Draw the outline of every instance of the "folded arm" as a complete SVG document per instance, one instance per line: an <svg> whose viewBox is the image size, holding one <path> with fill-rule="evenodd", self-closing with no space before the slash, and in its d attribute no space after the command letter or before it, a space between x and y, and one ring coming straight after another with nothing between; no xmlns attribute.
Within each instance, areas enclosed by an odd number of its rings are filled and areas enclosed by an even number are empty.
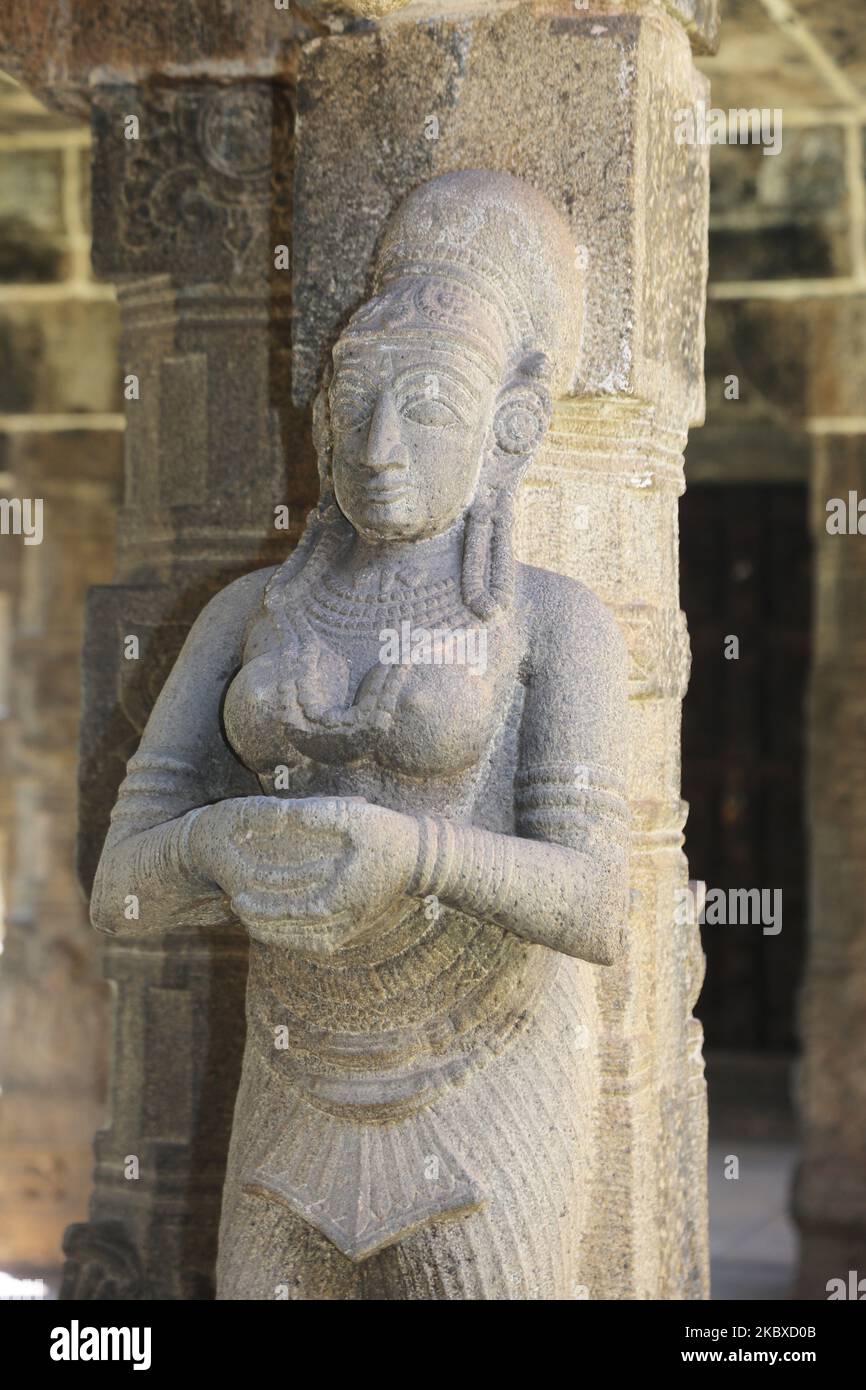
<svg viewBox="0 0 866 1390"><path fill-rule="evenodd" d="M120 789L95 878L91 902L91 919L95 928L110 934L142 934L167 931L177 926L222 924L234 920L226 893L196 873L189 850L189 834L202 807L228 798L261 793L256 779L232 754L221 731L220 708L226 685L241 661L245 629L271 571L262 571L243 577L216 595L197 619L158 699Z"/></svg>

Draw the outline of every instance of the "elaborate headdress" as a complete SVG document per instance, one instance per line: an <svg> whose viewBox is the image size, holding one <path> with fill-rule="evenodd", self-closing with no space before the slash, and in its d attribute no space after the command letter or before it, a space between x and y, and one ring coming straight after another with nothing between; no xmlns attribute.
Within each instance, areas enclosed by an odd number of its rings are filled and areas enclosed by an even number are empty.
<svg viewBox="0 0 866 1390"><path fill-rule="evenodd" d="M344 336L363 334L380 315L401 314L407 329L438 325L466 339L467 345L503 353L510 365L533 353L542 353L549 363L549 386L554 396L567 393L572 385L577 365L582 301L575 247L567 224L543 195L521 180L504 173L472 170L443 175L419 187L401 204L388 225L377 257L373 297L352 318Z"/></svg>
<svg viewBox="0 0 866 1390"><path fill-rule="evenodd" d="M512 501L519 481L548 425L552 398L568 393L576 373L582 315L582 284L569 227L546 198L525 182L503 173L472 170L443 175L419 187L400 205L387 228L376 261L373 296L353 315L333 352L383 335L410 340L437 328L455 340L501 388L479 484L467 518L463 568L463 601L484 620L508 604L513 590ZM288 580L307 562L326 526L339 527L330 474L330 442L326 382L313 410L322 492L299 546L283 569Z"/></svg>

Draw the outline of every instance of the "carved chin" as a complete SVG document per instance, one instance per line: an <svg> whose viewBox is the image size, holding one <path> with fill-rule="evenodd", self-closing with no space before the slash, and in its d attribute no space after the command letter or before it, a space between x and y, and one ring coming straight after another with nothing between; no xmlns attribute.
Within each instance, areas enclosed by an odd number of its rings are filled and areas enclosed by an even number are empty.
<svg viewBox="0 0 866 1390"><path fill-rule="evenodd" d="M426 539L447 530L465 510L466 502L458 499L453 508L440 511L441 499L435 511L419 502L418 498L407 493L401 496L376 498L354 494L344 503L338 491L337 499L343 513L355 529L367 539L402 540Z"/></svg>
<svg viewBox="0 0 866 1390"><path fill-rule="evenodd" d="M404 534L415 534L422 524L419 518L413 517L404 500L394 499L393 500L365 501L354 510L357 518L356 526L360 529L377 534L391 535L395 533Z"/></svg>
<svg viewBox="0 0 866 1390"><path fill-rule="evenodd" d="M423 516L406 495L376 499L366 497L354 498L346 505L341 504L342 510L355 529L368 538L388 538L411 539L424 535L431 529L429 518Z"/></svg>

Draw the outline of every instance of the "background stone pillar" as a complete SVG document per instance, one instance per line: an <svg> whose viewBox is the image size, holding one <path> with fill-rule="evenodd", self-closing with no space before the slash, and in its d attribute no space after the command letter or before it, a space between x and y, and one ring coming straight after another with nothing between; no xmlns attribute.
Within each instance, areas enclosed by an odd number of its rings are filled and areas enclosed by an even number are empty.
<svg viewBox="0 0 866 1390"><path fill-rule="evenodd" d="M688 880L681 835L686 809L680 801L679 714L689 663L685 622L678 609L677 507L687 426L701 419L707 204L707 150L675 143L676 113L706 95L683 26L657 5L575 7L550 2L469 18L425 18L414 5L376 30L314 39L303 48L299 73L295 237L297 282L294 391L297 404L309 403L328 347L365 288L375 240L391 209L417 183L453 168L490 167L528 179L572 221L586 287L586 326L578 396L562 402L518 506L518 545L522 559L575 575L615 607L631 649L631 796L634 818L631 921L626 961L600 973L602 1095L594 1227L587 1234L582 1277L589 1298L701 1298L707 1293L705 1102L699 1026L690 1015L703 973L697 926L675 921L675 890Z"/></svg>
<svg viewBox="0 0 866 1390"><path fill-rule="evenodd" d="M43 501L42 542L29 546L21 535L0 535L0 1080L0 1271L54 1276L63 1228L83 1215L89 1195L93 1131L102 1120L107 1056L105 994L83 896L76 882L74 846L77 725L80 705L80 651L84 601L88 585L109 580L120 483L123 422L117 366L117 313L110 287L96 284L89 273L86 173L89 166L89 130L81 122L47 110L10 79L0 75L0 497Z"/></svg>
<svg viewBox="0 0 866 1390"><path fill-rule="evenodd" d="M772 299L758 294L736 307L735 333L752 394L771 404L788 429L801 428L811 443L809 474L813 567L812 664L807 710L808 785L805 789L809 853L808 956L798 1007L802 1050L796 1093L802 1148L791 1204L801 1234L797 1296L826 1299L831 1278L847 1282L850 1269L866 1276L866 924L863 907L866 890L866 624L863 600L866 582L866 520L861 534L857 504L866 497L866 293L842 280L817 297L814 292ZM827 530L833 498L843 505L846 515L841 532Z"/></svg>
<svg viewBox="0 0 866 1390"><path fill-rule="evenodd" d="M866 871L866 519L855 508L866 499L866 417L863 412L866 329L866 298L860 296L804 306L803 316L809 348L809 408L814 447L811 488L814 571L813 661L808 717L809 761L808 811L811 849L808 959L800 1006L803 1055L799 1088L802 1154L792 1206L800 1229L799 1297L827 1299L829 1280L840 1279L848 1290L850 1270L866 1278ZM842 533L829 532L828 504L835 498L849 515Z"/></svg>
<svg viewBox="0 0 866 1390"><path fill-rule="evenodd" d="M299 533L315 475L300 413L291 407L289 277L285 257L275 258L275 245L291 246L292 105L288 86L272 81L168 83L99 88L94 96L94 261L99 272L118 282L122 321L122 371L127 397L126 484L119 531L118 582L90 593L85 651L85 704L81 744L79 868L89 888L122 771L192 620L213 592L238 574L282 559ZM67 1296L210 1297L223 1173L243 1041L246 940L243 932L188 929L159 939L107 944L104 961L115 992L110 1127L96 1137L96 1184L91 1221L67 1232ZM124 135L130 115L138 120L138 138ZM138 639L138 654L128 659L129 638ZM289 505L290 526L277 509Z"/></svg>

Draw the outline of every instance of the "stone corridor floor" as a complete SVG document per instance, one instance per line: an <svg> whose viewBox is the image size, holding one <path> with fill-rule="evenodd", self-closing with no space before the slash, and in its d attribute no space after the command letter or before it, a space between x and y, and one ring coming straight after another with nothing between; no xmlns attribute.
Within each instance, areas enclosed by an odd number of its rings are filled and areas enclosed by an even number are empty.
<svg viewBox="0 0 866 1390"><path fill-rule="evenodd" d="M787 1141L715 1139L710 1143L709 1162L710 1245L711 1251L711 1295L712 1299L781 1300L788 1298L794 1277L797 1247L794 1227L787 1210L796 1156L796 1144ZM736 1179L725 1177L727 1156L739 1159L739 1175Z"/></svg>

